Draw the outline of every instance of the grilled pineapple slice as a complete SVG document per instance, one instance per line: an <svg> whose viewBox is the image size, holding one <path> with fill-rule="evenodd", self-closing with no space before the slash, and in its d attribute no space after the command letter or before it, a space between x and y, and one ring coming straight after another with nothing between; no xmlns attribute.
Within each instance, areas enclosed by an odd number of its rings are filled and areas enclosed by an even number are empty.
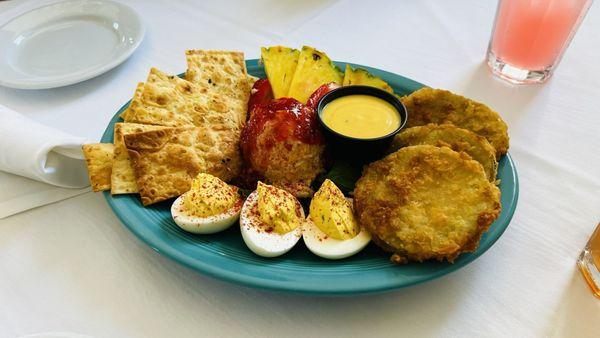
<svg viewBox="0 0 600 338"><path fill-rule="evenodd" d="M357 85L361 85L370 86L382 89L387 91L393 94L393 89L384 81L378 77L371 74L366 70L361 68L353 69L347 64L345 69L345 73L343 81L343 86Z"/></svg>
<svg viewBox="0 0 600 338"><path fill-rule="evenodd" d="M311 94L319 87L324 84L334 82L338 84L342 83L343 78L341 70L336 66L332 62L326 54L311 47L304 46L300 53L298 63L288 92L286 96L294 98L305 104Z"/></svg>
<svg viewBox="0 0 600 338"><path fill-rule="evenodd" d="M285 97L287 94L297 66L300 52L298 50L282 46L273 46L268 48L262 47L261 50L261 58L264 65L267 76L272 88L274 97L276 98Z"/></svg>

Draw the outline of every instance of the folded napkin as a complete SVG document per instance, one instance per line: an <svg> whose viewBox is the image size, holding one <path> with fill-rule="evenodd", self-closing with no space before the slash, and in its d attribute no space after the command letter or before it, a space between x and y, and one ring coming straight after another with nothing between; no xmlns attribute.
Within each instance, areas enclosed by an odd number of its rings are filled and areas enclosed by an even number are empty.
<svg viewBox="0 0 600 338"><path fill-rule="evenodd" d="M85 138L73 136L56 129L40 124L5 107L0 105L0 170L61 187L72 188L81 188L89 185L85 163L80 146L85 142Z"/></svg>
<svg viewBox="0 0 600 338"><path fill-rule="evenodd" d="M0 104L0 172L0 190L0 219L37 207L69 198L89 191L86 167L82 155L81 146L86 139L77 137L38 123L5 107Z"/></svg>

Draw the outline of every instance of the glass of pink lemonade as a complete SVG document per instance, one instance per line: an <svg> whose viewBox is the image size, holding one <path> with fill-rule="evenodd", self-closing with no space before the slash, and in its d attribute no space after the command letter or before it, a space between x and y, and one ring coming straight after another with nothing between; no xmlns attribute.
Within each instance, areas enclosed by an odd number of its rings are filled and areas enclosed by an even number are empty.
<svg viewBox="0 0 600 338"><path fill-rule="evenodd" d="M492 72L498 76L510 82L519 84L532 83L542 83L550 77L591 4L593 0L499 0L494 27L487 54L487 62Z"/></svg>

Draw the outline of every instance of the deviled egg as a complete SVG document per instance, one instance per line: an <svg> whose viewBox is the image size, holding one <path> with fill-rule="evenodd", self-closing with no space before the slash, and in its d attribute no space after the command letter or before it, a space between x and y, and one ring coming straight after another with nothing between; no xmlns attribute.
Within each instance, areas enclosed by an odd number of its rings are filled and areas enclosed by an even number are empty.
<svg viewBox="0 0 600 338"><path fill-rule="evenodd" d="M259 256L268 257L274 257L282 255L290 250L299 240L302 236L302 224L304 220L304 212L300 203L291 193L279 188L258 182L257 190L251 193L243 204L240 219L240 225L242 237L249 249Z"/></svg>
<svg viewBox="0 0 600 338"><path fill-rule="evenodd" d="M238 192L238 188L227 184L218 178L209 174L201 173L193 180L190 190L176 199L171 208L171 214L176 224L183 229L189 232L199 234L210 234L222 231L228 228L238 220L243 202L241 197Z"/></svg>
<svg viewBox="0 0 600 338"><path fill-rule="evenodd" d="M303 238L306 245L311 252L321 257L329 259L340 259L348 257L355 254L364 248L371 241L371 236L365 229L361 229L354 216L352 206L352 200L346 198L338 187L331 181L326 179L313 198L310 205L310 212L303 229Z"/></svg>

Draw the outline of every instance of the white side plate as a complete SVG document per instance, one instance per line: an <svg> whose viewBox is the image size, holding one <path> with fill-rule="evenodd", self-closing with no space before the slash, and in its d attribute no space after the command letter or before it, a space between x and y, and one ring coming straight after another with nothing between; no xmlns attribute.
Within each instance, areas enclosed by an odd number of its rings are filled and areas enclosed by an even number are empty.
<svg viewBox="0 0 600 338"><path fill-rule="evenodd" d="M60 87L83 81L101 74L117 66L129 57L139 45L146 33L140 18L130 7L109 0L75 0L56 3L31 10L17 17L0 27L0 85L20 89L40 89Z"/></svg>

